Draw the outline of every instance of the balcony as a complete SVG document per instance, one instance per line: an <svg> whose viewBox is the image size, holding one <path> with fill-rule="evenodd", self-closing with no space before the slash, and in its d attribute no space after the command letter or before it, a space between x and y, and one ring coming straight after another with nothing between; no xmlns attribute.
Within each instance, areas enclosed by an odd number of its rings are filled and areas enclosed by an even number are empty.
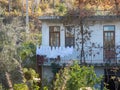
<svg viewBox="0 0 120 90"><path fill-rule="evenodd" d="M62 65L67 65L71 64L75 61L76 61L80 64L81 64L80 61L80 50L79 52L76 48L70 47L58 47L42 46L37 46L36 50L37 58L37 64L40 65L51 65L51 63L56 63ZM120 55L117 54L114 60L113 59L107 60L102 58L104 58L103 52L103 48L90 48L86 47L85 49L84 47L85 56L85 60L84 64L91 65L99 66L112 65L117 65L115 64L119 65L120 63ZM116 52L119 52L119 50L116 50Z"/></svg>

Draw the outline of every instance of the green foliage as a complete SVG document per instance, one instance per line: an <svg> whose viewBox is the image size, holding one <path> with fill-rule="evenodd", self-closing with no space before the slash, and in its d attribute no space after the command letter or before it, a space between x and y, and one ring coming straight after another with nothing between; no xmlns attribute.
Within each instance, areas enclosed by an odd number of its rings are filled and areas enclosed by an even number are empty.
<svg viewBox="0 0 120 90"><path fill-rule="evenodd" d="M56 72L57 74L60 69L60 65L55 63L51 63L52 71L55 76Z"/></svg>
<svg viewBox="0 0 120 90"><path fill-rule="evenodd" d="M14 84L14 90L29 90L27 85L23 83L19 84Z"/></svg>
<svg viewBox="0 0 120 90"><path fill-rule="evenodd" d="M1 13L0 11L0 16L2 16L4 12L4 10L0 5L0 9Z"/></svg>
<svg viewBox="0 0 120 90"><path fill-rule="evenodd" d="M33 79L32 74L30 72L26 72L24 73L26 80L28 80Z"/></svg>
<svg viewBox="0 0 120 90"><path fill-rule="evenodd" d="M43 78L42 81L42 85L41 89L44 90L44 89L47 90L45 89L49 90L53 90L53 80L49 80L48 82L48 78Z"/></svg>
<svg viewBox="0 0 120 90"><path fill-rule="evenodd" d="M29 57L32 58L32 56L34 56L36 48L34 44L31 42L25 42L25 44L24 42L20 48L20 55L22 60L24 60Z"/></svg>
<svg viewBox="0 0 120 90"><path fill-rule="evenodd" d="M34 78L39 78L39 76L34 69L30 68L29 69L25 68L23 68L24 75L26 80L26 82L30 90L39 90L40 87L38 85L38 81L35 81Z"/></svg>
<svg viewBox="0 0 120 90"><path fill-rule="evenodd" d="M44 89L42 90L48 90L48 87L46 86L42 88Z"/></svg>
<svg viewBox="0 0 120 90"><path fill-rule="evenodd" d="M32 43L34 42L25 42L25 44L24 42L18 50L18 52L21 58L23 67L32 68L36 69L35 68L36 64L36 46Z"/></svg>
<svg viewBox="0 0 120 90"><path fill-rule="evenodd" d="M94 85L100 83L101 79L102 79L101 77L97 77L94 71L94 69L91 65L91 67L85 66L79 66L78 64L74 64L73 66L66 67L57 74L56 75L56 81L54 83L54 90L79 90L81 88L85 87L89 87L94 88Z"/></svg>
<svg viewBox="0 0 120 90"><path fill-rule="evenodd" d="M32 16L37 16L49 14L48 12L50 11L50 12L53 16L56 12L58 16L59 15L63 15L65 14L67 10L66 7L67 9L67 5L69 2L69 5L72 5L72 2L69 0L70 1L66 0L63 0L65 1L61 3L61 0L54 0L54 6L53 4L53 0L48 0L48 2L43 0L42 1L38 0L37 2L40 2L36 4L35 1L36 0L31 0L29 3L29 15ZM0 6L5 9L4 15L8 16L10 16L8 15L15 16L25 15L26 10L24 0L20 1L22 0L10 0L10 4L8 1L9 0L4 0L0 1ZM9 10L9 4L10 6L10 13ZM55 7L55 8L52 7L56 6ZM23 4L24 2L24 6Z"/></svg>
<svg viewBox="0 0 120 90"><path fill-rule="evenodd" d="M18 83L23 83L25 81L22 70L21 71L19 67L16 68L10 72L11 78L13 84Z"/></svg>
<svg viewBox="0 0 120 90"><path fill-rule="evenodd" d="M2 51L3 47L4 34L4 32L2 31L0 31L0 53Z"/></svg>
<svg viewBox="0 0 120 90"><path fill-rule="evenodd" d="M40 88L37 84L33 84L33 86L34 90L39 90Z"/></svg>
<svg viewBox="0 0 120 90"><path fill-rule="evenodd" d="M2 23L0 23L1 24L0 27L1 25L0 31L0 35L1 33L0 38L0 51L1 49L0 56L1 59L0 68L3 68L1 69L0 70L4 71L2 70L5 70L10 71L14 69L18 66L19 62L20 59L18 54L17 53L17 49L19 46L20 45L15 43L19 42L20 38L22 38L22 35L21 35L23 27L21 28L22 27L18 24L22 23L19 21L16 20L18 19L14 19L14 20L11 24L7 24L5 25Z"/></svg>
<svg viewBox="0 0 120 90"><path fill-rule="evenodd" d="M22 43L20 48L18 50L19 56L20 54L21 59L23 62L23 66L29 68L30 68L30 67L35 69L36 65L36 46L38 43L41 44L41 35L39 32L38 34L32 33L34 34L30 34L29 37L30 38L29 41L24 42Z"/></svg>
<svg viewBox="0 0 120 90"><path fill-rule="evenodd" d="M27 83L29 90L39 90L40 88L37 83L38 82L36 82L33 80L29 80L25 83Z"/></svg>
<svg viewBox="0 0 120 90"><path fill-rule="evenodd" d="M67 11L67 6L66 8L65 4L61 3L57 5L56 4L55 12L56 14L61 16L65 15Z"/></svg>
<svg viewBox="0 0 120 90"><path fill-rule="evenodd" d="M70 78L68 81L67 86L68 90L73 90L73 89L77 90L81 88L82 87L94 87L94 85L100 81L99 77L98 79L94 71L94 68L92 67L88 67L84 66L80 67L77 63L75 66L71 67Z"/></svg>
<svg viewBox="0 0 120 90"><path fill-rule="evenodd" d="M29 69L25 68L23 70L25 78L27 79L25 80L32 80L34 78L38 78L39 75L38 75L34 69L30 68Z"/></svg>
<svg viewBox="0 0 120 90"><path fill-rule="evenodd" d="M0 90L2 90L2 84L0 82Z"/></svg>
<svg viewBox="0 0 120 90"><path fill-rule="evenodd" d="M57 73L55 78L57 79L54 81L54 90L66 90L67 89L66 84L67 86L67 81L68 81L70 77L69 70L71 68L68 67L64 68L62 71L62 69L58 72L60 73Z"/></svg>
<svg viewBox="0 0 120 90"><path fill-rule="evenodd" d="M23 53L23 56L25 56L24 62L26 58L27 58L31 59L32 63L32 64L36 65L36 61L34 60L36 60L35 55L36 48L35 44L37 43L37 40L39 40L39 36L38 38L39 33L35 34L36 33L32 34L31 33L31 38L33 39L30 39L31 43L29 42L28 42L29 44L28 45L25 41L25 28L26 27L22 26L23 22L21 19L17 18L12 18L12 21L9 23L5 23L1 21L1 15L0 18L0 28L1 26L0 31L0 72L7 71L10 73L10 76L12 84L17 83L21 83L21 81L23 81L22 71L19 70L23 70L19 68L17 71L15 71L16 69L17 68L21 65L21 57L19 53L22 49ZM8 18L4 17L6 19L2 20L8 22L9 20ZM16 8L12 11L15 11L17 15L17 11ZM8 84L6 83L8 82L4 81L5 83L3 84ZM33 72L32 69L30 72L34 73ZM2 11L0 7L1 13ZM30 75L33 75L31 74L27 73ZM28 64L27 61L26 63ZM1 78L0 81L1 83ZM19 0L15 0L17 1ZM25 50L27 51L24 51Z"/></svg>

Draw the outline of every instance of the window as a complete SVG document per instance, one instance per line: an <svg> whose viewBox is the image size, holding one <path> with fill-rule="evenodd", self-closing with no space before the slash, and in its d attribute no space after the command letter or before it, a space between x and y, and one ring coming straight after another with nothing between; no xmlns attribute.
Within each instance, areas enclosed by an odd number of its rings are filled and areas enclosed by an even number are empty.
<svg viewBox="0 0 120 90"><path fill-rule="evenodd" d="M49 27L50 33L49 31L50 38L49 42L50 40L49 45L52 46L60 46L60 27L58 26L51 26Z"/></svg>
<svg viewBox="0 0 120 90"><path fill-rule="evenodd" d="M108 61L113 60L115 59L115 26L113 25L106 25L108 26L104 26L104 59L106 60L110 60Z"/></svg>
<svg viewBox="0 0 120 90"><path fill-rule="evenodd" d="M68 46L74 46L75 44L75 31L74 27L70 26L66 26L65 29L65 44L66 48Z"/></svg>

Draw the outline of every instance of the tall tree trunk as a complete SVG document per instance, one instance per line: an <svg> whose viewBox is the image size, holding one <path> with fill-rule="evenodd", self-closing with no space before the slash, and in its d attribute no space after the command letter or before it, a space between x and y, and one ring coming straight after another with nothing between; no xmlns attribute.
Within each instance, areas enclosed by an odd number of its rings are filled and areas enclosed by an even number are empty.
<svg viewBox="0 0 120 90"><path fill-rule="evenodd" d="M119 4L117 0L115 0L115 4L116 12L117 16L119 13L118 7L119 8L118 6Z"/></svg>
<svg viewBox="0 0 120 90"><path fill-rule="evenodd" d="M38 1L34 0L32 2L32 14L36 13L35 12L35 8L37 8L37 2Z"/></svg>
<svg viewBox="0 0 120 90"><path fill-rule="evenodd" d="M21 83L24 83L24 76L21 64L19 62L18 68L19 66L19 71L21 75Z"/></svg>
<svg viewBox="0 0 120 90"><path fill-rule="evenodd" d="M28 7L29 9L28 4L28 0L26 0L26 34L30 33L29 32L29 18Z"/></svg>
<svg viewBox="0 0 120 90"><path fill-rule="evenodd" d="M11 0L8 0L8 6L9 4L8 8L10 14L11 6Z"/></svg>
<svg viewBox="0 0 120 90"><path fill-rule="evenodd" d="M9 72L6 71L5 74L8 86L9 90L13 90L12 81L11 81Z"/></svg>
<svg viewBox="0 0 120 90"><path fill-rule="evenodd" d="M81 32L81 54L80 63L84 63L83 62L85 63L85 59L84 50L84 33L83 29L84 31L83 24L83 20L81 18L80 22Z"/></svg>
<svg viewBox="0 0 120 90"><path fill-rule="evenodd" d="M53 0L53 8L55 8L55 0Z"/></svg>
<svg viewBox="0 0 120 90"><path fill-rule="evenodd" d="M24 15L24 0L22 0L22 18Z"/></svg>

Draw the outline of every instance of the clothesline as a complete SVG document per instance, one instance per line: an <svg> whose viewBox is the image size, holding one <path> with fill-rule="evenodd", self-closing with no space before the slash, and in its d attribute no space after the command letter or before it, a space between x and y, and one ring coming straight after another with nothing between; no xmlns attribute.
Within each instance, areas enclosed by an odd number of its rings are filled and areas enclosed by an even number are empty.
<svg viewBox="0 0 120 90"><path fill-rule="evenodd" d="M74 48L72 47L54 47L48 46L44 46L40 45L42 46L37 46L36 50L36 54L39 55L44 55L48 58L57 58L57 56L64 57L70 55L74 54L73 53Z"/></svg>

